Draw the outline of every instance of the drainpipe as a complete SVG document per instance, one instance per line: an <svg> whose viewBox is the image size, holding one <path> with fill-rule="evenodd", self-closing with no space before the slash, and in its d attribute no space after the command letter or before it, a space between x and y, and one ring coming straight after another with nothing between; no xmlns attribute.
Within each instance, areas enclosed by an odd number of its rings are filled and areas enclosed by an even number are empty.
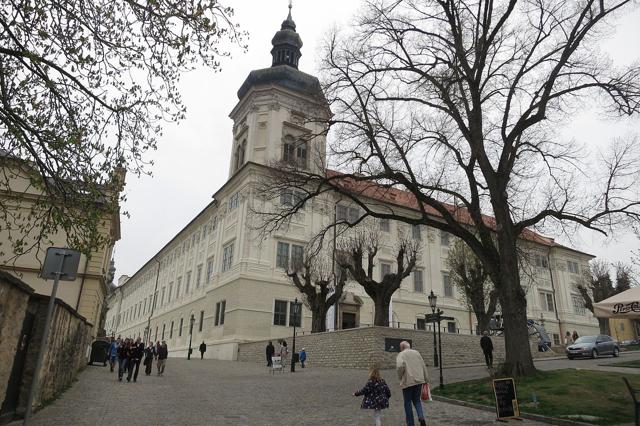
<svg viewBox="0 0 640 426"><path fill-rule="evenodd" d="M560 344L563 344L564 335L565 331L564 332L563 327L559 317L558 311L558 307L556 295L556 291L552 272L551 265L551 261L550 256L551 248L549 246L547 256L548 264L548 268L549 272L551 285L553 292L553 298L555 306L554 310L556 318L558 322L560 338Z"/></svg>
<svg viewBox="0 0 640 426"><path fill-rule="evenodd" d="M80 288L78 295L76 306L75 309L77 313L78 310L82 292L84 287L85 279L87 272L88 260L89 262L90 255L86 255L85 257L84 274L83 272Z"/></svg>
<svg viewBox="0 0 640 426"><path fill-rule="evenodd" d="M154 258L158 265L154 291L152 297L151 308L151 312L148 318L148 320L146 330L147 336L146 334L147 341L149 341L150 333L150 322L152 318L155 309L156 301L156 294L158 286L159 275L160 271L160 261L156 258Z"/></svg>

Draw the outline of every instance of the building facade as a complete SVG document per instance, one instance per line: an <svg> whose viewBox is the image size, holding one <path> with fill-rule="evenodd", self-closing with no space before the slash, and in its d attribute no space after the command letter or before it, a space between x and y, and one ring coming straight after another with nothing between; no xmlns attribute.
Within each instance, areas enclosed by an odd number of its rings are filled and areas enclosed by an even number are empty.
<svg viewBox="0 0 640 426"><path fill-rule="evenodd" d="M26 245L35 243L41 225L36 218L37 206L45 195L35 186L30 183L29 175L23 170L30 165L22 161L17 168L17 161L4 161L1 171L9 183L9 187L0 190L0 196L7 210L13 213L6 215L0 233L0 240L4 249L0 253L0 269L17 277L32 288L39 294L50 295L54 281L42 279L40 275L41 267L48 247L67 247L67 236L62 230L50 235L33 248L18 256L8 249L11 233L20 232L19 222L29 218L34 221L29 233L23 237ZM97 337L102 317L104 304L107 293L107 274L114 244L120 239L120 225L119 211L105 213L98 225L98 232L106 238L107 244L95 249L88 256L82 253L75 281L61 281L56 297L64 302L87 320L93 327L93 337ZM117 186L121 191L124 184L124 172L116 177L119 181Z"/></svg>
<svg viewBox="0 0 640 426"><path fill-rule="evenodd" d="M239 101L230 115L234 123L229 179L214 195L213 200L150 260L112 294L105 327L109 334L168 341L171 356L184 356L191 340L194 348L203 340L207 345L206 357L236 360L238 343L291 337L294 323L306 334L311 329L311 312L304 306L300 317L293 315L292 302L302 297L285 275L285 267L301 257L310 238L337 216L348 218L359 213L356 207L329 197L314 199L295 215L288 227L270 233L266 238L260 233L255 212L278 208L273 204L290 202L296 191L284 191L278 200L266 200L258 189L270 166L280 160L300 162L310 168L324 165L325 141L321 136L301 143L301 136L322 134L323 128L305 117L329 116L330 112L317 79L297 69L302 43L290 14L272 40L272 67L251 72L238 92ZM446 267L448 249L454 240L449 235L428 227L412 228L405 224L379 221L380 231L384 237L376 270L379 275L392 270L394 263L393 242L401 235L410 235L420 241L421 249L418 267L403 283L393 297L390 318L394 327L425 329L424 315L429 310L427 296L431 290L439 296L439 307L455 320L442 325L450 333L471 333L475 331L475 318L451 283ZM577 331L580 335L597 333L597 322L579 301L576 283L592 256L557 244L552 239L539 236L532 241L523 242L531 254L531 271L522 275L527 292L529 318L544 323L557 345L566 331ZM373 303L356 283L349 281L343 297L327 322L329 330L373 325ZM396 202L394 208L411 214L408 207Z"/></svg>

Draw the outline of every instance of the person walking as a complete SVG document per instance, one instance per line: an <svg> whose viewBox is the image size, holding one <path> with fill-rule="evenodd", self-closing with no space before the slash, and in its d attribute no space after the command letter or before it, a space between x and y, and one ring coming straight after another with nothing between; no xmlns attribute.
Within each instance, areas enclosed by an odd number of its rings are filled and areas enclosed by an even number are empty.
<svg viewBox="0 0 640 426"><path fill-rule="evenodd" d="M117 353L118 361L118 380L121 381L125 371L127 368L128 353L128 349L129 339L127 338L119 345Z"/></svg>
<svg viewBox="0 0 640 426"><path fill-rule="evenodd" d="M204 354L206 351L206 345L204 341L203 341L199 347L199 350L201 354L201 361L203 358Z"/></svg>
<svg viewBox="0 0 640 426"><path fill-rule="evenodd" d="M301 368L305 368L305 362L307 357L305 348L302 348L300 353L299 355L299 359L301 364Z"/></svg>
<svg viewBox="0 0 640 426"><path fill-rule="evenodd" d="M155 355L155 350L154 346L152 342L151 343L150 341L148 346L145 350L145 357L144 361L145 369L145 373L148 377L151 374L152 370L153 359Z"/></svg>
<svg viewBox="0 0 640 426"><path fill-rule="evenodd" d="M396 361L396 369L403 395L406 423L407 426L415 426L412 405L413 404L417 413L420 426L426 426L426 423L423 411L421 396L422 385L429 382L427 368L421 355L418 351L414 350L407 341L400 342L400 352L397 356Z"/></svg>
<svg viewBox="0 0 640 426"><path fill-rule="evenodd" d="M162 376L164 372L166 363L166 360L168 356L168 349L165 341L162 341L162 345L161 343L158 350L158 359L157 364L158 362L157 368L159 377L160 376Z"/></svg>
<svg viewBox="0 0 640 426"><path fill-rule="evenodd" d="M109 358L110 370L112 372L114 372L114 368L117 361L118 355L118 349L121 342L120 338L116 339L118 340L113 339L110 345L108 354Z"/></svg>
<svg viewBox="0 0 640 426"><path fill-rule="evenodd" d="M389 408L389 398L391 397L391 393L389 387L381 376L379 370L376 366L371 366L369 373L369 379L363 388L353 393L354 396L364 396L361 406L362 409L374 409L373 417L375 426L381 426L381 420L382 410Z"/></svg>
<svg viewBox="0 0 640 426"><path fill-rule="evenodd" d="M570 331L567 331L565 336L565 340L564 342L565 346L569 346L574 343L574 341L573 339Z"/></svg>
<svg viewBox="0 0 640 426"><path fill-rule="evenodd" d="M130 382L133 375L133 381L137 383L137 378L139 371L140 364L144 354L145 349L140 337L138 337L135 342L131 346L131 354L129 372L128 371L127 381Z"/></svg>
<svg viewBox="0 0 640 426"><path fill-rule="evenodd" d="M272 345L272 341L269 341L266 347L266 353L267 367L271 367L272 365L272 358L275 353L275 349L273 343Z"/></svg>
<svg viewBox="0 0 640 426"><path fill-rule="evenodd" d="M279 354L281 358L281 362L284 367L286 364L287 359L288 355L288 350L287 343L283 338L280 343Z"/></svg>
<svg viewBox="0 0 640 426"><path fill-rule="evenodd" d="M494 349L491 338L489 336L489 332L485 330L480 340L480 345L484 355L486 364L488 368L492 368L493 364L493 355L492 353Z"/></svg>
<svg viewBox="0 0 640 426"><path fill-rule="evenodd" d="M574 330L572 335L573 341L574 343L579 337L579 336L576 330Z"/></svg>

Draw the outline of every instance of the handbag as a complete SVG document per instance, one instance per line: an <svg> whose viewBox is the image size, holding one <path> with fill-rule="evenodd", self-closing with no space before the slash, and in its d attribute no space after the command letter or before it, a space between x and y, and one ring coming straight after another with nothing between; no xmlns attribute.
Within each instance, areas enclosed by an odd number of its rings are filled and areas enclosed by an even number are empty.
<svg viewBox="0 0 640 426"><path fill-rule="evenodd" d="M427 401L432 401L432 398L430 388L428 383L424 383L423 385L422 383L421 394L421 400L426 402Z"/></svg>

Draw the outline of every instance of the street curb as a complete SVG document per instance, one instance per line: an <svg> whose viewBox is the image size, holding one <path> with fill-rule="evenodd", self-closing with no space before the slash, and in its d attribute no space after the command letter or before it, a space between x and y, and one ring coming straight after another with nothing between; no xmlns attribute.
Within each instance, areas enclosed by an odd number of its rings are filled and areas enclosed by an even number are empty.
<svg viewBox="0 0 640 426"><path fill-rule="evenodd" d="M531 420L543 422L548 424L564 426L594 426L589 423L580 422L552 417L535 414L525 413L520 412L520 417ZM437 401L481 410L495 412L495 408L489 406L440 396L435 394L431 397Z"/></svg>

